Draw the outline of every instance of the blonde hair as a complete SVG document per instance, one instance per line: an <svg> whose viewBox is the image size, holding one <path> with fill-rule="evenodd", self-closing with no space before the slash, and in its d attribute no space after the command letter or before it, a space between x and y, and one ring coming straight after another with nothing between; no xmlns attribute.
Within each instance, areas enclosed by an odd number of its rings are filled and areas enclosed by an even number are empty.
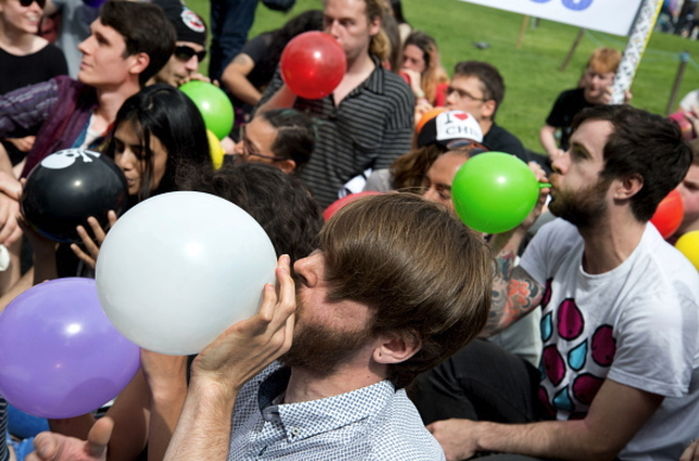
<svg viewBox="0 0 699 461"><path fill-rule="evenodd" d="M587 63L586 69L590 69L597 73L603 74L611 72L616 73L617 69L622 57L621 53L617 50L612 48L602 47L594 50Z"/></svg>
<svg viewBox="0 0 699 461"><path fill-rule="evenodd" d="M442 67L436 42L433 37L421 31L415 30L406 39L404 46L412 45L421 50L426 67L421 76L421 86L427 100L433 103L435 99L437 86L440 84L448 82L449 80L446 70Z"/></svg>

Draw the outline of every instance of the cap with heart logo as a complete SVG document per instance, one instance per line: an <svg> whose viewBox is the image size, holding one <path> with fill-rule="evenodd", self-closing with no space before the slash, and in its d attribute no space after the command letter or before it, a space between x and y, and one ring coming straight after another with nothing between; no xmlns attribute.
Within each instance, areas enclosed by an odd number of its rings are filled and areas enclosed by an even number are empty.
<svg viewBox="0 0 699 461"><path fill-rule="evenodd" d="M475 118L471 115L462 111L453 110L441 113L425 124L418 134L418 147L425 147L431 145L437 145L442 148L446 149L448 144L456 140L467 140L481 143L483 139L483 135L479 125Z"/></svg>

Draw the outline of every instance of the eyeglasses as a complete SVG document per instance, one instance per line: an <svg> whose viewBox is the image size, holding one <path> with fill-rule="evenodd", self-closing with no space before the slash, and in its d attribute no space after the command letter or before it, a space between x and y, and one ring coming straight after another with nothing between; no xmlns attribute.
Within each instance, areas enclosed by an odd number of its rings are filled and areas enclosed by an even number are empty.
<svg viewBox="0 0 699 461"><path fill-rule="evenodd" d="M36 2L41 9L43 9L44 8L46 4L46 0L19 0L20 5L23 7L29 7L32 3Z"/></svg>
<svg viewBox="0 0 699 461"><path fill-rule="evenodd" d="M451 87L453 86L447 86L447 96L455 92L461 98L466 98L473 101L479 101L483 102L488 100L490 98L480 98L473 95L467 91L459 88Z"/></svg>
<svg viewBox="0 0 699 461"><path fill-rule="evenodd" d="M263 154L259 152L250 140L246 137L245 130L245 126L241 126L240 131L240 138L242 141L242 149L240 154L239 154L242 159L246 159L246 158L251 156L266 159L273 161L280 161L285 159L280 157Z"/></svg>
<svg viewBox="0 0 699 461"><path fill-rule="evenodd" d="M191 47L184 45L180 45L175 47L174 54L177 59L184 61L189 61L195 55L198 59L200 63L205 59L207 53L206 50L197 51ZM30 1L28 0L19 0L22 1ZM45 2L47 0L40 0Z"/></svg>

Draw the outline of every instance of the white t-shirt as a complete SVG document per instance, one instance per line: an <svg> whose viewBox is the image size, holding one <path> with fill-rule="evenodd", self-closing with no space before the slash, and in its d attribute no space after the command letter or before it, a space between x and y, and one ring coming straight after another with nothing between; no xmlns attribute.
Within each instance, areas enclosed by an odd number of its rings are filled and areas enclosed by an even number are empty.
<svg viewBox="0 0 699 461"><path fill-rule="evenodd" d="M575 226L560 218L542 228L531 242L522 258L521 267L546 288L542 305L541 333L544 347L541 361L542 377L539 396L558 420L584 417L595 395L606 378L647 392L666 396L662 405L619 455L622 460L677 460L685 446L699 435L699 280L697 272L681 253L665 242L652 224L647 226L639 244L627 260L611 271L601 274L587 274L582 267L583 241Z"/></svg>

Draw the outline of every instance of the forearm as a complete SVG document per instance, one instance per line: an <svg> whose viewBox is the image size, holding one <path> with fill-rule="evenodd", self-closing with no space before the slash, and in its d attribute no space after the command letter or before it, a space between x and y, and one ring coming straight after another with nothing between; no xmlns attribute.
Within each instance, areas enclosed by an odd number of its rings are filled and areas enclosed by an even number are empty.
<svg viewBox="0 0 699 461"><path fill-rule="evenodd" d="M209 382L201 382L193 378L178 422L164 457L165 461L188 461L196 459L204 459L212 461L227 459L230 441L231 417L236 397L238 392L222 385Z"/></svg>
<svg viewBox="0 0 699 461"><path fill-rule="evenodd" d="M539 139L542 146L550 157L554 156L559 150L554 134L557 128L547 125L541 127Z"/></svg>
<svg viewBox="0 0 699 461"><path fill-rule="evenodd" d="M609 444L600 430L595 433L583 419L572 421L549 421L536 423L512 425L484 422L477 425L477 435L476 444L479 451L492 451L518 454L564 460L613 460L617 453L608 448Z"/></svg>
<svg viewBox="0 0 699 461"><path fill-rule="evenodd" d="M268 110L285 108L289 108L293 106L296 100L296 96L286 85L282 85L271 97L257 107L255 112L260 113Z"/></svg>
<svg viewBox="0 0 699 461"><path fill-rule="evenodd" d="M519 315L510 298L511 285L513 281L512 276L519 248L526 234L525 229L517 228L515 230L501 234L494 235L490 242L492 251L496 253L495 264L495 270L491 300L491 307L486 325L480 336L489 336L502 330L514 322L526 312Z"/></svg>
<svg viewBox="0 0 699 461"><path fill-rule="evenodd" d="M177 385L168 386L166 389L156 390L152 390L150 415L148 449L148 461L160 461L164 459L167 448L171 440L182 411L187 393L187 388L186 377L183 376L182 382Z"/></svg>
<svg viewBox="0 0 699 461"><path fill-rule="evenodd" d="M245 76L235 71L227 71L222 75L222 81L225 87L236 97L242 101L254 107L260 100L262 95L250 82Z"/></svg>

